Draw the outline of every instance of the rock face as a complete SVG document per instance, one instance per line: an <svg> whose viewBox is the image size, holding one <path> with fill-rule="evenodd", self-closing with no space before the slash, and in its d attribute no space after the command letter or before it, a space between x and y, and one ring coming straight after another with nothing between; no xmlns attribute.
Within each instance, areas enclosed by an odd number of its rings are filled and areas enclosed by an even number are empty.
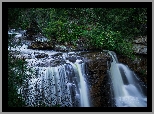
<svg viewBox="0 0 154 114"><path fill-rule="evenodd" d="M110 92L109 90L110 88L108 84L107 71L107 61L110 61L110 56L109 56L104 52L98 52L94 53L89 53L84 55L84 56L86 60L85 69L87 70L85 71L88 77L87 78L87 79L89 83L88 83L90 90L91 101L94 107L110 107L111 105L109 100L110 98Z"/></svg>
<svg viewBox="0 0 154 114"><path fill-rule="evenodd" d="M133 43L133 49L136 54L147 54L147 36L143 37L139 37L137 38L133 41L134 45Z"/></svg>

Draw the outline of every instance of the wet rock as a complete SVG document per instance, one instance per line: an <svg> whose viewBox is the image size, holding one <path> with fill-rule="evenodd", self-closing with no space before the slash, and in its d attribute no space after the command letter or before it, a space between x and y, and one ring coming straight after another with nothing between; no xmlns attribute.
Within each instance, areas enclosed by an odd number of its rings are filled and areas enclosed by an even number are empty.
<svg viewBox="0 0 154 114"><path fill-rule="evenodd" d="M57 53L50 56L54 57L61 56L64 54L60 52Z"/></svg>
<svg viewBox="0 0 154 114"><path fill-rule="evenodd" d="M71 56L67 58L69 61L73 63L76 62L76 57L75 56Z"/></svg>
<svg viewBox="0 0 154 114"><path fill-rule="evenodd" d="M83 57L79 56L79 53L73 52L69 52L67 55L66 59L73 63L76 62L80 63L79 64L83 63L84 59Z"/></svg>
<svg viewBox="0 0 154 114"><path fill-rule="evenodd" d="M43 58L48 57L48 54L42 53L39 54L34 56L37 58Z"/></svg>
<svg viewBox="0 0 154 114"><path fill-rule="evenodd" d="M63 59L59 60L58 59L56 60L51 60L50 62L50 66L53 67L54 67L65 64L66 63Z"/></svg>
<svg viewBox="0 0 154 114"><path fill-rule="evenodd" d="M46 49L44 50L49 49L51 49L49 50L53 49L53 47L52 43L48 42L41 42L37 41L39 42L32 42L30 46L27 48L32 49Z"/></svg>
<svg viewBox="0 0 154 114"><path fill-rule="evenodd" d="M38 52L34 51L34 55L40 54L40 52Z"/></svg>

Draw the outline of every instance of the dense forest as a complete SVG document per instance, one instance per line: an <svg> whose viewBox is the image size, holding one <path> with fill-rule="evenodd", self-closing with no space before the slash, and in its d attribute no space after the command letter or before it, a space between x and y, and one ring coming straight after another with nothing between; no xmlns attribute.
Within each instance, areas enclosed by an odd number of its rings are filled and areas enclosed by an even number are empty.
<svg viewBox="0 0 154 114"><path fill-rule="evenodd" d="M85 50L110 50L114 51L119 54L124 55L132 59L133 59L135 55L132 49L132 44L135 37L143 36L147 35L147 8L8 8L8 30L13 28L16 29L29 30L29 39L32 39L33 34L41 34L50 40L52 47L57 44L69 46L76 48L79 44L83 44ZM26 61L19 59L14 59L9 52L8 61L9 66L8 67L8 90L9 94L8 99L8 105L11 107L16 107L20 106L24 103L21 96L16 93L17 89L17 86L21 85L24 78L25 80L28 76L25 71L29 70L31 72L26 66ZM15 71L13 68L20 69Z"/></svg>

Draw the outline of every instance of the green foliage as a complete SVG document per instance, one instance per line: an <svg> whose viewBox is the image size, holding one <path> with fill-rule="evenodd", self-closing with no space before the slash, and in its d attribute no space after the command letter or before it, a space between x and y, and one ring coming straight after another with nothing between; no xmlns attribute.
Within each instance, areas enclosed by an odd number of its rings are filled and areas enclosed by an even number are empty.
<svg viewBox="0 0 154 114"><path fill-rule="evenodd" d="M18 68L21 67L22 62L21 60L17 61L14 60L10 55L9 53L8 60L8 106L11 107L22 106L22 99L20 99L18 94L17 93L18 85L21 85L22 81L22 70L18 70L20 69ZM18 63L19 65L18 67Z"/></svg>
<svg viewBox="0 0 154 114"><path fill-rule="evenodd" d="M85 42L89 47L93 47L93 49L106 49L116 51L119 53L129 56L132 54L131 43L134 37L138 36L142 36L147 34L147 9L145 8L27 8L21 10L19 9L14 9L13 12L18 15L16 15L22 27L25 28L27 27L33 18L38 24L40 29L42 29L43 34L51 40L57 43L64 43L66 42L70 44L76 45L76 41L81 38L86 38ZM11 16L12 17L12 13L9 13ZM20 10L19 14L18 12Z"/></svg>

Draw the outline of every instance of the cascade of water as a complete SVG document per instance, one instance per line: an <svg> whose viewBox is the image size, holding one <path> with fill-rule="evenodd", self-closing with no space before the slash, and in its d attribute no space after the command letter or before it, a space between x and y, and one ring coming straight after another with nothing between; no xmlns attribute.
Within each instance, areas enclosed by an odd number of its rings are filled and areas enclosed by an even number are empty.
<svg viewBox="0 0 154 114"><path fill-rule="evenodd" d="M29 106L34 106L41 105L41 103L45 104L47 106L53 106L58 104L63 107L67 106L68 107L89 107L88 90L86 85L84 69L84 63L81 63L81 61L77 59L75 63L69 62L68 61L64 64L53 67L39 67L32 64L28 64L31 65L33 65L33 70L34 68L37 72L35 76L28 80L27 89L26 87L22 87L25 88L23 92L26 100L26 105ZM25 90L26 88L27 92ZM30 62L32 61L27 61Z"/></svg>
<svg viewBox="0 0 154 114"><path fill-rule="evenodd" d="M77 75L78 79L77 79L79 83L78 84L79 90L78 94L80 95L80 106L83 107L90 107L90 105L88 97L88 90L84 75L85 75L84 71L85 71L84 67L84 63L80 63L83 61L79 60L75 60L77 61L73 64L74 63L70 63L72 66L74 70L76 75Z"/></svg>
<svg viewBox="0 0 154 114"><path fill-rule="evenodd" d="M84 71L85 71L84 67L84 63L79 64L77 61L75 64L77 68L79 75L80 79L80 83L81 89L80 87L81 97L81 106L84 107L89 107L90 106L88 98L88 92L85 79L84 74L85 76Z"/></svg>
<svg viewBox="0 0 154 114"><path fill-rule="evenodd" d="M24 98L27 106L37 106L42 104L48 106L53 106L58 104L63 107L67 106L68 107L88 107L90 106L88 96L88 91L87 84L85 80L84 65L85 64L80 62L83 62L77 58L72 58L72 60L76 60L76 62L70 61L67 60L68 56L70 55L74 55L77 53L73 52L65 53L61 53L53 51L38 50L28 49L28 44L25 42L21 43L23 44L10 48L8 48L8 50L20 52L19 54L15 55L15 57L24 58L28 63L27 65L32 68L35 72L35 74L29 78L25 80L26 84L21 87L19 87L18 93L23 95ZM19 33L18 33L15 38L18 39L23 35ZM8 34L13 34L9 32L8 32ZM28 70L26 74L29 74ZM59 63L59 62L63 62L64 63ZM43 40L45 39L40 39Z"/></svg>
<svg viewBox="0 0 154 114"><path fill-rule="evenodd" d="M115 104L118 107L146 107L147 105L146 87L146 86L142 84L136 74L130 69L125 65L121 63L118 63L117 58L115 53L111 52L108 53L112 56L112 60L110 68L110 76L113 86L112 90L114 94Z"/></svg>
<svg viewBox="0 0 154 114"><path fill-rule="evenodd" d="M70 69L66 68L69 67L71 66L67 64L65 65L54 67L39 67L38 77L33 78L28 81L28 90L29 90L26 94L26 96L29 98L25 100L28 106L33 106L38 105L38 102L36 102L36 98L39 102L41 102L47 105L48 106L53 106L57 104L62 105L60 106L65 106L70 107L78 105L72 102L76 101L75 100L74 98L74 101L72 100L74 96L73 93L74 92L75 94L75 90L72 89L72 82L70 82L69 77L72 74L70 74L65 70L70 70L71 73L72 68ZM40 92L37 92L38 91Z"/></svg>

